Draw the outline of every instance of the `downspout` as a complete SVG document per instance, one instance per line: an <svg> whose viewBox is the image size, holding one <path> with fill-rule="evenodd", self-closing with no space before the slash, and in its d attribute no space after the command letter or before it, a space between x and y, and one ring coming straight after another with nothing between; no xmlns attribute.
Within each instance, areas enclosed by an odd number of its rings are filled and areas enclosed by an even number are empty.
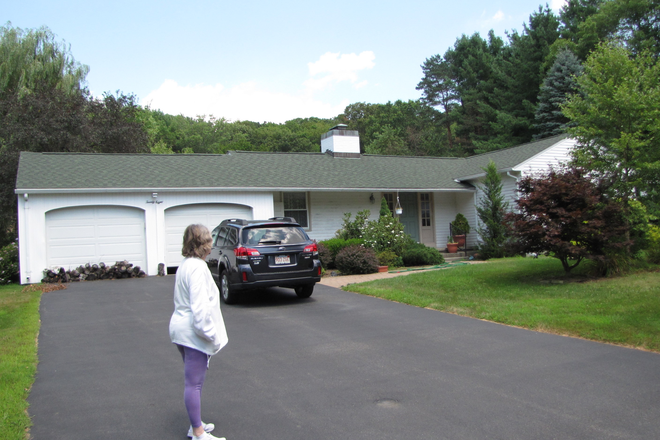
<svg viewBox="0 0 660 440"><path fill-rule="evenodd" d="M32 282L31 277L30 253L29 244L29 239L30 231L28 226L29 220L29 203L28 201L29 197L28 193L23 194L24 201L23 205L24 211L24 218L23 222L25 227L23 236L24 242L24 246L23 248L28 257L23 259L25 264L25 269L26 281L29 285Z"/></svg>

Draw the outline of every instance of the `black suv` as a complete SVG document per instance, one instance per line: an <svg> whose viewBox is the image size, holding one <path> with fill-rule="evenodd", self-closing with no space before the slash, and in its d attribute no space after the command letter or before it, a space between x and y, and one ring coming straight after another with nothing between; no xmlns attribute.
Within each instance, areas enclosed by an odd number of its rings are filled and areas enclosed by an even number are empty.
<svg viewBox="0 0 660 440"><path fill-rule="evenodd" d="M291 218L285 217L277 217L265 220L226 219L212 231L213 247L206 261L213 276L219 287L222 300L228 304L236 303L240 290L277 286L294 288L299 298L311 297L315 283L321 280L321 264L319 258L317 245L308 236L302 227Z"/></svg>

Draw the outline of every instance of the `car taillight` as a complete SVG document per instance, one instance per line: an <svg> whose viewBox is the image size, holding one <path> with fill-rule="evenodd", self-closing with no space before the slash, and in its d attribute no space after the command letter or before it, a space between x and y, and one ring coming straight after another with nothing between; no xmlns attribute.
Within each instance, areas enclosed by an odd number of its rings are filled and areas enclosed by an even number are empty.
<svg viewBox="0 0 660 440"><path fill-rule="evenodd" d="M316 243L313 243L313 244L306 246L303 251L305 253L314 253L318 252L318 248Z"/></svg>
<svg viewBox="0 0 660 440"><path fill-rule="evenodd" d="M238 257L259 256L260 254L258 250L251 248L241 247L239 247L234 249L235 256Z"/></svg>

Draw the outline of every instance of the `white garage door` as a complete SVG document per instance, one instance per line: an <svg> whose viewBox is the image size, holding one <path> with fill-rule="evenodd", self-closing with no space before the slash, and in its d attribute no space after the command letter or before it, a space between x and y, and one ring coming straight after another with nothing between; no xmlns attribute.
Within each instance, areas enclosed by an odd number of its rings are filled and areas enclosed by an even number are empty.
<svg viewBox="0 0 660 440"><path fill-rule="evenodd" d="M225 219L233 218L252 219L252 208L244 205L226 204L196 204L194 205L187 205L170 208L165 211L166 247L166 263L167 267L173 267L178 266L183 259L181 253L183 233L186 227L191 224L201 224L207 227L211 231Z"/></svg>
<svg viewBox="0 0 660 440"><path fill-rule="evenodd" d="M113 264L117 261L127 260L134 265L144 268L146 266L145 245L145 230L144 211L136 208L117 206L88 206L54 210L46 213L47 245L47 259L49 267L75 268L86 263L96 264L100 263Z"/></svg>

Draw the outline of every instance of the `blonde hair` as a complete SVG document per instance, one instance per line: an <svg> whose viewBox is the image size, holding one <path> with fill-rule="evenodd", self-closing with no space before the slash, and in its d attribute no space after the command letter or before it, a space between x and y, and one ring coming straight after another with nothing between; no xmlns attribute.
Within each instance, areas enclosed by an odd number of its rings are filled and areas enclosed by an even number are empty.
<svg viewBox="0 0 660 440"><path fill-rule="evenodd" d="M208 228L199 224L191 224L185 230L183 236L183 240L182 255L185 257L195 257L203 259L210 251L212 247L212 238Z"/></svg>

